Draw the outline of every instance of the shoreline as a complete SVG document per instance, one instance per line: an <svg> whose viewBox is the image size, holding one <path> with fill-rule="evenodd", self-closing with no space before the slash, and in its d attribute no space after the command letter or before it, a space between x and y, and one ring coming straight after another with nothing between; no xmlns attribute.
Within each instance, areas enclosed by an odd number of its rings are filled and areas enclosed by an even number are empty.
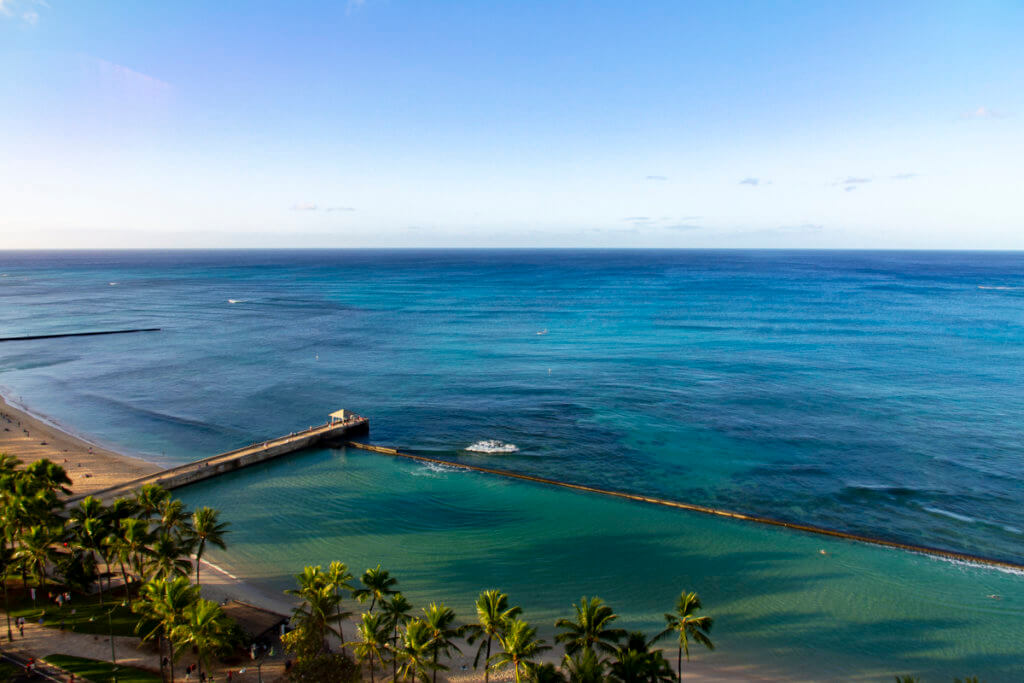
<svg viewBox="0 0 1024 683"><path fill-rule="evenodd" d="M0 452L14 456L25 465L45 457L63 466L72 482L71 495L83 494L121 484L136 478L159 472L164 468L142 458L121 453L91 442L46 417L32 412L6 395L0 394Z"/></svg>

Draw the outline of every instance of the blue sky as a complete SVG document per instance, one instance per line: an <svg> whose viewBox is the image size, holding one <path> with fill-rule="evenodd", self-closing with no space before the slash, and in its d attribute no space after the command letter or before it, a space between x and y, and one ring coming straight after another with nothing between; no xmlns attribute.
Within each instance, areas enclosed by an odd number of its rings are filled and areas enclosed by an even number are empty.
<svg viewBox="0 0 1024 683"><path fill-rule="evenodd" d="M1017 2L706 2L335 2L96 2L89 0L0 0L0 248L224 246L547 246L954 248L1024 249L1024 4Z"/></svg>

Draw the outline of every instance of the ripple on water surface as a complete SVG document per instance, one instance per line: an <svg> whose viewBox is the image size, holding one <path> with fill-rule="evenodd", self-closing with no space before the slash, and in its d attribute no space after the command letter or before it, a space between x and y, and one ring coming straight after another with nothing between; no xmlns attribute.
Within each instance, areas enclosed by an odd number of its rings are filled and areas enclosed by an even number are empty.
<svg viewBox="0 0 1024 683"><path fill-rule="evenodd" d="M1010 680L1024 649L1019 637L1024 621L1019 575L903 552L720 519L445 468L436 469L360 451L342 450L307 453L184 489L181 495L191 504L216 503L233 522L230 555L216 553L217 561L275 591L288 586L293 573L306 564L342 559L357 571L380 562L399 578L402 589L418 604L441 598L463 615L471 614L473 597L484 587L504 589L550 637L554 619L569 612L571 601L584 594L602 596L616 608L627 628L659 629L659 617L682 587L698 590L716 621L717 653L699 655L703 660L753 665L768 674L789 675L814 661L810 678L886 677L896 671L945 676L949 671L974 671L989 681Z"/></svg>

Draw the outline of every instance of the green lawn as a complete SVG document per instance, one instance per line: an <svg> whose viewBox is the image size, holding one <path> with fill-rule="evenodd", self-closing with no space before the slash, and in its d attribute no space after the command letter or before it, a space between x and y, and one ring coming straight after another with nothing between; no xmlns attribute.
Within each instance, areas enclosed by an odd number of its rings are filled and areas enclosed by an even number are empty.
<svg viewBox="0 0 1024 683"><path fill-rule="evenodd" d="M106 683L113 680L113 663L65 655L54 654L44 658L46 662L61 668L78 676L86 678L95 683ZM160 675L138 669L119 665L117 671L117 683L161 683Z"/></svg>
<svg viewBox="0 0 1024 683"><path fill-rule="evenodd" d="M136 636L134 629L139 618L123 602L123 594L119 593L113 602L110 595L106 595L105 605L101 608L98 595L87 596L75 595L70 604L61 608L51 601L45 599L47 589L43 589L38 604L34 606L27 592L11 591L10 603L12 620L20 615L28 621L37 622L42 615L46 627L59 628L62 619L66 629L77 632L104 635L108 634L107 612L112 610L110 624L114 635L127 636ZM6 623L1 626L6 630Z"/></svg>
<svg viewBox="0 0 1024 683"><path fill-rule="evenodd" d="M23 672L21 668L8 662L4 662L0 661L0 682L5 682L13 680L15 676Z"/></svg>

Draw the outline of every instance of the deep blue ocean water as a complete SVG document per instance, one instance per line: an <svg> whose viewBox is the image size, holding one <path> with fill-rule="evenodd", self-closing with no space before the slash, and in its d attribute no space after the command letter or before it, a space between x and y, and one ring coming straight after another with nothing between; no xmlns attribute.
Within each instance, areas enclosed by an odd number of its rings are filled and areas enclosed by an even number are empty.
<svg viewBox="0 0 1024 683"><path fill-rule="evenodd" d="M130 327L162 327L161 333L0 343L0 385L9 397L101 442L164 463L183 462L319 422L341 406L371 417L372 441L410 451L1022 562L1024 558L1024 253L710 251L222 251L218 252L0 253L0 336ZM557 593L575 599L573 576L607 593L629 579L630 567L598 561L595 576L566 569L583 554L624 557L656 566L642 583L665 581L680 558L658 544L679 524L689 529L686 561L707 564L685 580L732 620L732 650L780 671L807 655L768 624L787 603L800 606L786 624L816 652L836 647L833 676L876 675L879 666L929 673L957 664L1005 681L1024 652L1021 577L843 543L849 574L820 570L819 539L582 497L431 471L365 454L323 450L200 488L237 520L232 568L275 586L305 563L355 555L350 565L387 556L421 593L454 582L530 583L514 574L537 567L536 581L563 581L534 608L547 618ZM863 632L888 607L893 639L875 639L859 658L835 624L865 619ZM939 607L966 610L979 620L932 643L919 625L940 620ZM516 454L487 456L463 451L476 440L494 438L518 445ZM641 603L623 616L648 627L664 609L643 604L639 590L621 594ZM872 613L848 594L884 585L892 580ZM339 518L310 511L335 506L339 517L378 512L342 529ZM794 583L789 599L763 597L782 580ZM530 565L504 564L503 552L519 556L528 550ZM574 521L554 518L582 504ZM630 516L629 531L607 527ZM427 573L421 567L457 557ZM569 541L557 529L578 528Z"/></svg>

